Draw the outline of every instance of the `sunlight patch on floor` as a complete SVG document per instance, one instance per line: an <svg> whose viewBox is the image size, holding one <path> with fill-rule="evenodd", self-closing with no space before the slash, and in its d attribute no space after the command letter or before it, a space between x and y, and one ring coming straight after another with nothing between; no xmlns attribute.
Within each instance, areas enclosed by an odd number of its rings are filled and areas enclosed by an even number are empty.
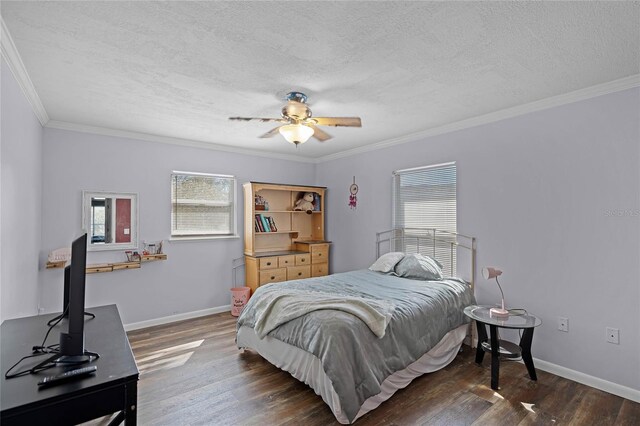
<svg viewBox="0 0 640 426"><path fill-rule="evenodd" d="M535 413L534 409L533 411L533 406L536 404L533 404L521 402L521 405L528 411L532 413Z"/></svg>
<svg viewBox="0 0 640 426"><path fill-rule="evenodd" d="M160 370L167 370L185 365L195 352L195 349L202 345L205 339L201 339L190 342L161 349L154 351L143 357L136 360L141 375Z"/></svg>
<svg viewBox="0 0 640 426"><path fill-rule="evenodd" d="M169 358L157 360L146 363L138 362L138 368L141 375L160 370L165 370L182 366L190 359L194 352L192 351L187 353L179 355L173 356Z"/></svg>
<svg viewBox="0 0 640 426"><path fill-rule="evenodd" d="M174 346L158 350L151 353L143 358L137 359L138 364L144 363L148 361L156 359L172 354L182 351L187 350L194 349L200 346L204 341L204 339L198 340L184 344Z"/></svg>

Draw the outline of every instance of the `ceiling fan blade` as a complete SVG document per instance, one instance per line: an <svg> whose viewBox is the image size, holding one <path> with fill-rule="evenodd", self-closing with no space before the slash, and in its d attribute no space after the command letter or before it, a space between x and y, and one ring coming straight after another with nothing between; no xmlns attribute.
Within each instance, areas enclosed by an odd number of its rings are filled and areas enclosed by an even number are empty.
<svg viewBox="0 0 640 426"><path fill-rule="evenodd" d="M279 126L275 128L260 136L258 137L261 138L269 138L274 136L278 134L281 126Z"/></svg>
<svg viewBox="0 0 640 426"><path fill-rule="evenodd" d="M287 123L288 121L287 119L281 118L267 118L245 117L229 117L229 120L244 121L250 121L271 122L276 122Z"/></svg>
<svg viewBox="0 0 640 426"><path fill-rule="evenodd" d="M311 120L315 121L316 125L328 126L341 127L361 127L361 119L358 117L311 117Z"/></svg>
<svg viewBox="0 0 640 426"><path fill-rule="evenodd" d="M323 142L327 140L332 138L333 137L319 128L312 124L308 124L306 125L314 130L314 132L313 137L317 139L318 141Z"/></svg>

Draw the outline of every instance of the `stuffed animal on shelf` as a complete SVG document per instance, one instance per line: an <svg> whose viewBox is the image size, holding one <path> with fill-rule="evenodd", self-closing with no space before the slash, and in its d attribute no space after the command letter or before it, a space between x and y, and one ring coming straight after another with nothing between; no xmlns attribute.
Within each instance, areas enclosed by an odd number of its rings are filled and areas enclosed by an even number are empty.
<svg viewBox="0 0 640 426"><path fill-rule="evenodd" d="M308 192L307 191L301 199L297 201L293 211L306 211L310 215L314 209L313 200L314 202L314 193Z"/></svg>

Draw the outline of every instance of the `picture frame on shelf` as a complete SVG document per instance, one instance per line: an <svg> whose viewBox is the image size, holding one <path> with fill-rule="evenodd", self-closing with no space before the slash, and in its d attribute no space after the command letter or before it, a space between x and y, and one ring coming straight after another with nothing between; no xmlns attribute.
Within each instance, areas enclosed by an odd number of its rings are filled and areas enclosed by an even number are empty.
<svg viewBox="0 0 640 426"><path fill-rule="evenodd" d="M126 252L125 250L125 254L127 258L127 261L132 262L141 262L141 255L136 251L127 250Z"/></svg>

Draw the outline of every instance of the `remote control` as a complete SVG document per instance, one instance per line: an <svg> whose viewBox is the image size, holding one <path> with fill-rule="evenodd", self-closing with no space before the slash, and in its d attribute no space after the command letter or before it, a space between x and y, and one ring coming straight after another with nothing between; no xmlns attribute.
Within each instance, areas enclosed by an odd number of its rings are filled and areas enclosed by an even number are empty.
<svg viewBox="0 0 640 426"><path fill-rule="evenodd" d="M41 381L38 382L38 386L42 387L55 385L63 382L77 378L83 377L90 374L97 372L97 366L93 365L95 366L90 366L66 371L57 375L44 377Z"/></svg>

